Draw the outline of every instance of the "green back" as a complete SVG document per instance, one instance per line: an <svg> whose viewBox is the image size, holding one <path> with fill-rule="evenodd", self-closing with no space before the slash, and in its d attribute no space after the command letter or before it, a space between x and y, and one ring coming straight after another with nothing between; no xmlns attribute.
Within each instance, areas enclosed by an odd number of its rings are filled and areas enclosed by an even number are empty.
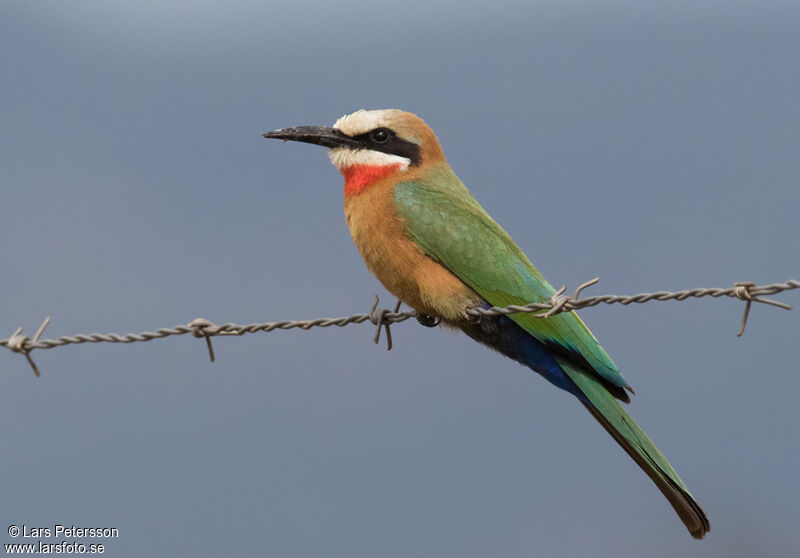
<svg viewBox="0 0 800 558"><path fill-rule="evenodd" d="M485 212L447 164L434 165L420 180L400 182L396 187L394 196L398 214L405 222L408 234L428 255L438 261L494 306L520 305L534 302L547 303L555 291L505 231ZM628 386L615 364L582 321L573 311L542 319L523 312L509 316L538 340L550 346L557 346L568 354L572 354L609 382L620 387Z"/></svg>

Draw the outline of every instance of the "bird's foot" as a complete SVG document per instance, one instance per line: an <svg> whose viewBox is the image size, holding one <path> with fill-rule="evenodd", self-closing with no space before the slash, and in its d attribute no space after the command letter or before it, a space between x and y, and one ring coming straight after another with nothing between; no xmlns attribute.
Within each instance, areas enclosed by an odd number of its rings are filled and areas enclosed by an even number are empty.
<svg viewBox="0 0 800 558"><path fill-rule="evenodd" d="M417 312L415 316L418 322L422 325L426 327L436 327L441 321L441 319L419 312Z"/></svg>

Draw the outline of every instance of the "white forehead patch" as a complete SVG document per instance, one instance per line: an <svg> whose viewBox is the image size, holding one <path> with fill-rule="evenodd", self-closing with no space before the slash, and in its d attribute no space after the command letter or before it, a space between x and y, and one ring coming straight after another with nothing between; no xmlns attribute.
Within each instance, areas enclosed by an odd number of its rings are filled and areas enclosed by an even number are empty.
<svg viewBox="0 0 800 558"><path fill-rule="evenodd" d="M394 114L402 112L396 109L366 110L362 109L348 115L343 116L336 121L333 127L351 136L359 135L379 127L388 126L391 118Z"/></svg>
<svg viewBox="0 0 800 558"><path fill-rule="evenodd" d="M399 170L406 171L411 163L410 159L396 155L381 152L372 150L363 149L355 150L347 148L334 148L329 151L329 156L332 162L338 169L343 170L354 165L377 166L400 165Z"/></svg>

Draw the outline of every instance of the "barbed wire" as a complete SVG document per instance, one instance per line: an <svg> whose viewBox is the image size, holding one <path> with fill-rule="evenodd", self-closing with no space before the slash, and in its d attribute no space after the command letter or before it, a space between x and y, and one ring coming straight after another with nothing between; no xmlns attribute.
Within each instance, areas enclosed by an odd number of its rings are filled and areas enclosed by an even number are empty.
<svg viewBox="0 0 800 558"><path fill-rule="evenodd" d="M390 325L415 317L422 326L435 327L440 322L430 316L412 310L400 312L401 301L398 300L393 310L378 308L379 300L377 295L369 313L336 318L319 318L308 320L289 320L238 325L233 323L217 325L203 318L197 318L185 325L178 325L171 328L161 328L153 332L130 333L123 335L112 333L103 334L97 333L63 336L56 339L40 339L51 318L46 318L32 339L22 334L23 326L19 327L8 339L0 339L0 345L25 356L37 377L41 373L29 354L36 349L50 349L73 344L94 343L124 343L144 342L179 335L192 334L195 338L205 338L211 362L216 360L210 337L221 336L239 336L249 333L296 329L308 330L317 327L343 327L368 321L377 327L373 341L379 343L382 330L386 332L387 350L391 350L392 344ZM604 304L639 304L651 301L684 300L709 296L714 298L729 297L745 301L745 308L737 337L744 333L752 302L767 304L788 310L792 309L790 305L761 297L800 288L800 281L792 279L785 282L759 286L752 282L739 282L728 288L698 288L673 292L667 291L629 295L603 295L579 298L584 289L599 282L599 278L595 278L580 285L572 296L564 294L567 286L562 286L548 301L502 307L470 308L465 313L478 319L483 316L496 316L520 313L530 313L539 318L545 319L557 314Z"/></svg>

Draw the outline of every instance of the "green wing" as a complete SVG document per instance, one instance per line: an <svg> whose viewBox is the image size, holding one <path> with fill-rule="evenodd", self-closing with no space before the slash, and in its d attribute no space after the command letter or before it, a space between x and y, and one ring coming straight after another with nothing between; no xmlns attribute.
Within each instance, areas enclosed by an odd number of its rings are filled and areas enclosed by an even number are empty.
<svg viewBox="0 0 800 558"><path fill-rule="evenodd" d="M520 305L533 302L544 303L550 300L555 291L503 229L485 212L448 166L433 167L421 180L401 182L395 187L395 201L398 214L404 221L409 235L428 255L441 263L494 306ZM538 340L562 354L567 354L597 373L608 382L621 388L630 387L614 363L576 313L570 312L543 319L523 312L509 316Z"/></svg>

